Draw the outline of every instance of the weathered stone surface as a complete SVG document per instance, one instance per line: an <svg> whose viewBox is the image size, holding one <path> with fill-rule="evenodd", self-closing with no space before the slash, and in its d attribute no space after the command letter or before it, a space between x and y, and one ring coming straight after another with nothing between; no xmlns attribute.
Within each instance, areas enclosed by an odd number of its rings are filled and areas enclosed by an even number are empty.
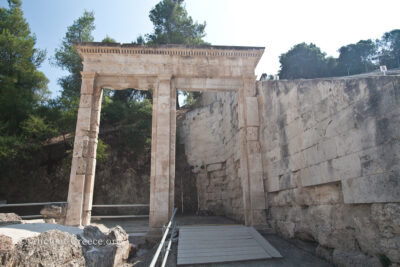
<svg viewBox="0 0 400 267"><path fill-rule="evenodd" d="M361 203L400 202L399 177L400 174L396 172L385 173L372 175L363 177L358 177L350 179L345 180L342 182L343 186L343 191L345 203Z"/></svg>
<svg viewBox="0 0 400 267"><path fill-rule="evenodd" d="M82 241L85 260L87 265L92 266L108 267L115 266L119 266L128 259L130 250L130 245L128 240L128 236L122 228L118 226L110 229L109 233L105 234L98 229L100 228L93 226L85 226L82 236L81 234Z"/></svg>
<svg viewBox="0 0 400 267"><path fill-rule="evenodd" d="M21 217L14 213L0 213L0 226L4 225L15 224L19 224L23 223L23 219L22 221Z"/></svg>
<svg viewBox="0 0 400 267"><path fill-rule="evenodd" d="M111 80L120 90L130 84L135 88L169 88L172 83L179 88L208 89L220 86L220 90L239 90L239 94L231 93L208 96L204 93L201 106L187 113L180 130L180 141L184 146L188 161L196 174L199 210L207 210L241 220L253 217L262 222L263 207L267 208L268 222L276 230L286 236L316 241L325 248L329 258L338 265L364 264L375 265L377 255L384 255L396 264L400 262L398 254L399 234L397 216L400 199L399 162L400 115L399 110L399 77L384 77L258 82L256 91L250 81L245 79L232 80L202 78L188 79L198 65L202 67L197 74L211 78L210 74L239 77L242 72L250 69L242 69L250 60L234 67L224 61L207 63L201 60L191 65L175 56L176 61L182 63L178 69L171 64L162 67L168 74L175 73L186 74L185 78L178 77L171 82L167 79L121 77L118 81ZM165 221L172 203L174 167L174 112L173 91L156 92L154 100L153 135L160 138L151 143L161 149L152 152L152 182L161 181L150 190L154 198L150 214L160 222ZM143 74L142 55L138 56L138 62L122 61L123 56L110 55L109 60L116 60L115 73L130 71ZM86 143L87 139L77 139L76 157L91 157L92 153L84 152L94 146ZM90 134L86 131L87 114L82 113L83 128L76 136L92 136L96 128L90 117ZM72 169L81 173L93 172L95 162L88 167L77 159ZM107 69L101 60L85 65L85 70L90 72ZM157 73L161 70L158 62L151 62L145 72ZM85 82L81 90L91 95L90 82ZM110 77L100 77L97 81L100 85L110 81ZM89 99L82 99L82 112L90 103ZM158 59L165 59L163 54ZM83 197L76 193L76 198Z"/></svg>
<svg viewBox="0 0 400 267"><path fill-rule="evenodd" d="M188 162L196 173L197 184L198 204L201 211L207 210L215 214L228 216L243 222L243 203L242 186L240 181L238 151L238 141L239 137L238 130L237 93L203 93L199 103L200 107L186 113L181 125L178 126L180 141L185 147L185 152Z"/></svg>
<svg viewBox="0 0 400 267"><path fill-rule="evenodd" d="M49 219L53 219L59 224L63 224L65 223L66 209L66 204L62 204L58 205L52 204L53 205L48 205L44 206L40 212L41 216L42 214L46 220Z"/></svg>
<svg viewBox="0 0 400 267"><path fill-rule="evenodd" d="M260 134L261 152L263 157L265 189L269 214L268 222L275 230L288 237L296 237L318 242L321 246L321 254L339 266L358 266L379 265L378 257L386 257L394 264L400 264L398 217L400 184L398 180L400 171L399 162L400 156L399 141L400 135L398 90L400 81L399 77L373 77L356 79L336 79L289 81L264 81L258 85L259 90L258 95L260 106ZM303 155L304 163L298 155ZM296 125L296 119L302 123Z"/></svg>
<svg viewBox="0 0 400 267"><path fill-rule="evenodd" d="M119 226L111 229L108 233L104 234L96 227L92 226L88 226L83 229L83 232L70 229L70 233L65 232L58 230L50 230L34 235L30 232L25 231L17 232L10 231L10 236L0 235L0 262L1 266L95 266L113 267L120 266L129 258L130 246L126 232ZM42 227L38 224L33 227L29 228L30 224L26 224L27 228L36 231ZM42 224L44 228L47 224Z"/></svg>
<svg viewBox="0 0 400 267"><path fill-rule="evenodd" d="M213 163L215 164L211 164L207 166L207 171L210 172L222 169L222 163Z"/></svg>
<svg viewBox="0 0 400 267"><path fill-rule="evenodd" d="M368 256L364 254L357 251L353 252L349 251L345 251L337 249L336 248L333 252L332 257L332 261L338 266L348 267L359 266L361 266L382 267L382 265L378 258L373 256Z"/></svg>
<svg viewBox="0 0 400 267"><path fill-rule="evenodd" d="M83 66L81 92L82 97L79 106L75 139L74 160L71 170L67 215L66 223L70 225L86 225L90 223L91 206L93 194L96 142L91 142L85 148L87 136L96 141L99 129L102 87L117 89L134 88L145 90L154 89L153 96L152 143L150 185L150 228L160 228L171 217L174 204L176 117L176 89L205 91L209 90L246 92L248 97L240 103L247 104L246 117L242 116L240 120L248 126L258 126L259 122L258 106L256 97L254 69L263 53L265 48L247 47L215 47L211 46L201 47L172 45L152 47L140 46L125 44L102 45L94 43L76 43L75 48L83 60ZM248 137L256 141L257 137L253 134ZM246 142L246 137L241 137L241 143ZM210 163L218 163L212 158ZM261 178L260 183L259 187L263 187ZM200 167L206 164L201 162ZM249 195L244 189L244 194ZM250 205L245 209L251 209ZM247 173L245 179L249 178Z"/></svg>
<svg viewBox="0 0 400 267"><path fill-rule="evenodd" d="M3 235L0 235L0 266L4 266L11 265L12 262L11 257L12 259L14 245L11 237Z"/></svg>
<svg viewBox="0 0 400 267"><path fill-rule="evenodd" d="M52 266L56 267L61 266L85 266L85 260L82 252L82 248L76 236L56 230L52 230L41 234L38 236L24 239L16 244L13 248L4 254L3 250L0 250L0 259L5 260L1 263L7 266Z"/></svg>

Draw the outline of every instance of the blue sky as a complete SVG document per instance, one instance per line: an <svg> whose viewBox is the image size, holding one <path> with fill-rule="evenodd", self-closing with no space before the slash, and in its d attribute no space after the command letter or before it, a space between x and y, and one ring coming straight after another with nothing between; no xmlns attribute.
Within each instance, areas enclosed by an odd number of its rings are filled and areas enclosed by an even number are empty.
<svg viewBox="0 0 400 267"><path fill-rule="evenodd" d="M266 46L265 53L256 70L257 75L263 73L276 74L279 68L279 55L285 52L294 45L301 42L313 42L329 55L337 56L337 51L341 46L356 42L362 39L374 38L380 38L384 32L400 27L398 12L400 5L400 0L373 1L369 0L360 1L352 0L302 0L186 0L186 7L190 15L197 21L207 23L205 40L215 45ZM49 88L54 97L61 89L57 83L57 79L66 73L49 63L48 59L53 56L55 48L59 46L68 26L82 14L84 10L94 11L96 28L94 32L95 41L100 41L107 35L122 43L128 43L136 39L137 35L152 32L153 26L148 17L149 12L159 1L153 0L22 0L24 14L33 32L37 38L37 48L47 49L47 59L41 69L50 80ZM6 0L0 0L0 6L6 6Z"/></svg>

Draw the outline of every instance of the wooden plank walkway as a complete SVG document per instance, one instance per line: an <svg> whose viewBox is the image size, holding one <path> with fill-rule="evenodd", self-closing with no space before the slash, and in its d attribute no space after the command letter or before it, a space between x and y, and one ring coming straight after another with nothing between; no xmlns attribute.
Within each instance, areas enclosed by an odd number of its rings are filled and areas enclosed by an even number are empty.
<svg viewBox="0 0 400 267"><path fill-rule="evenodd" d="M249 260L266 259L282 257L278 251L262 236L252 227L248 227L239 225L225 225L221 226L183 226L179 227L178 255L177 260L177 265L192 264L198 264L224 262L241 261Z"/></svg>

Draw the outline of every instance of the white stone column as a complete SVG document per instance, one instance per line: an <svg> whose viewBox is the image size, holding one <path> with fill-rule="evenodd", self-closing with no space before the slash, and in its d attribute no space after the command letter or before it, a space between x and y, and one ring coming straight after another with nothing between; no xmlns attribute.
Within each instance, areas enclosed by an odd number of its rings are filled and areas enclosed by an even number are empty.
<svg viewBox="0 0 400 267"><path fill-rule="evenodd" d="M82 72L82 77L81 94L77 120L71 169L68 197L68 203L66 221L66 225L86 225L90 224L90 217L92 204L94 180L95 175L96 159L97 140L99 129L101 104L102 98L102 89L95 86L95 80L96 74L92 73Z"/></svg>
<svg viewBox="0 0 400 267"><path fill-rule="evenodd" d="M167 223L172 213L174 205L174 191L175 169L175 151L176 129L176 90L172 84L171 76L159 76L157 85L153 92L153 108L152 131L151 166L150 187L150 218L149 223L151 232L155 233L161 230L162 226Z"/></svg>
<svg viewBox="0 0 400 267"><path fill-rule="evenodd" d="M254 77L243 79L243 88L239 90L238 94L239 116L240 153L240 172L242 184L245 221L246 225L262 225L266 223L265 212L265 200L262 163L259 138L259 124L258 101L256 95L256 78Z"/></svg>

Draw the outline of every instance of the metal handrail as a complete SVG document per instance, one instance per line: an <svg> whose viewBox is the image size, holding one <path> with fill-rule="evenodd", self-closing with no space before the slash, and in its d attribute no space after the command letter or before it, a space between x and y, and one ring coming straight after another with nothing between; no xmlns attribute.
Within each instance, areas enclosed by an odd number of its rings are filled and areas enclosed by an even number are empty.
<svg viewBox="0 0 400 267"><path fill-rule="evenodd" d="M4 204L0 204L0 208L5 207L11 207L28 206L40 206L44 205L59 204L67 204L67 202L35 202L33 203L20 203Z"/></svg>
<svg viewBox="0 0 400 267"><path fill-rule="evenodd" d="M91 208L107 208L130 207L149 207L149 204L95 204L91 206L93 207ZM107 219L126 218L146 218L150 216L148 215L92 215L91 218L94 219Z"/></svg>
<svg viewBox="0 0 400 267"><path fill-rule="evenodd" d="M13 207L35 206L41 206L57 204L67 204L67 202L33 202L31 203L18 203L4 204L0 204L0 208ZM91 207L98 208L102 208L133 207L149 207L149 204L95 204ZM114 218L146 218L150 216L148 215L103 215L105 216L99 215L95 215L97 216L92 216L90 217L96 219L107 218L107 219ZM19 217L23 218L21 219L26 219L41 218L44 216L40 215L24 215Z"/></svg>
<svg viewBox="0 0 400 267"><path fill-rule="evenodd" d="M177 210L177 208L174 208L173 213L164 233L159 245L155 254L149 266L150 267L155 267L155 265L157 261L163 246L164 246L165 240L171 227L173 220Z"/></svg>
<svg viewBox="0 0 400 267"><path fill-rule="evenodd" d="M171 250L171 246L173 241L173 237L175 233L176 228L176 224L175 224L172 230L172 231L169 242L168 243L161 266L161 267L165 267L169 254L169 253Z"/></svg>
<svg viewBox="0 0 400 267"><path fill-rule="evenodd" d="M25 216L20 216L22 220L23 219L33 219L42 218L45 216L41 215L23 215Z"/></svg>
<svg viewBox="0 0 400 267"><path fill-rule="evenodd" d="M91 206L95 208L99 208L116 207L149 207L149 204L95 204Z"/></svg>
<svg viewBox="0 0 400 267"><path fill-rule="evenodd" d="M105 219L122 218L147 218L150 216L148 215L92 215L91 218L95 219L99 219L103 218Z"/></svg>

